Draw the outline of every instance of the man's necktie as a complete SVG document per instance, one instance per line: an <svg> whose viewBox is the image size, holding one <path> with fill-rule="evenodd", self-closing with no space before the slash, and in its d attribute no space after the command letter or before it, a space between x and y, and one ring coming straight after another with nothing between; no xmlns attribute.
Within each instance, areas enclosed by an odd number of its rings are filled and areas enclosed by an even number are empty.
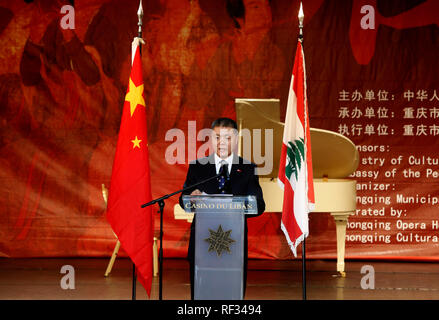
<svg viewBox="0 0 439 320"><path fill-rule="evenodd" d="M221 166L219 172L221 175L219 178L219 193L226 193L226 183L229 175L228 174L228 165L226 161L224 160L223 159L220 163Z"/></svg>

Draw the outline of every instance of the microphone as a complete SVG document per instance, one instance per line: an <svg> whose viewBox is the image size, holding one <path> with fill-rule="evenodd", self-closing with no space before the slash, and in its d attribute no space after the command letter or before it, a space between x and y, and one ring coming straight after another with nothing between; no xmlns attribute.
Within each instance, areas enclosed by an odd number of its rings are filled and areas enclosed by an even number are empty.
<svg viewBox="0 0 439 320"><path fill-rule="evenodd" d="M172 196L190 189L192 189L207 182L216 178L222 177L221 176L221 174L216 174L218 175L215 175L205 179L206 180L201 181L189 186L187 186L182 189L176 191L170 194L168 194L156 199L149 202L141 205L141 208L144 208L148 206L152 205L156 203L160 203L162 201L167 199Z"/></svg>

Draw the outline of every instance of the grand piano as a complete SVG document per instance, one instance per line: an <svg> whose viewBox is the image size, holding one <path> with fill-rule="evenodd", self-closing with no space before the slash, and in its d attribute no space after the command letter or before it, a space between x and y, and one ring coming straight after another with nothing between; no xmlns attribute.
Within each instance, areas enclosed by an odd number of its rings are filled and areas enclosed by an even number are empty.
<svg viewBox="0 0 439 320"><path fill-rule="evenodd" d="M330 213L335 220L337 241L337 271L343 278L345 274L345 266L344 262L346 227L349 216L354 214L356 210L356 181L347 177L357 169L359 162L359 153L352 141L336 132L314 128L310 128L315 199L315 213L323 212ZM249 137L242 134L238 147L239 154L256 163L260 170L260 182L266 204L266 212L282 213L283 197L283 192L278 185L277 181L284 124L280 120L279 99L235 99L235 105L238 125L240 132L252 132L256 129L261 129L260 135L261 146L253 151L255 136L251 136L251 145L244 140ZM182 219L192 222L193 215L185 213L177 203L174 208L175 219ZM268 154L264 154L266 149L266 133L269 141L273 140L272 147L268 145ZM272 156L272 166L271 171L267 161ZM263 129L272 129L267 132Z"/></svg>

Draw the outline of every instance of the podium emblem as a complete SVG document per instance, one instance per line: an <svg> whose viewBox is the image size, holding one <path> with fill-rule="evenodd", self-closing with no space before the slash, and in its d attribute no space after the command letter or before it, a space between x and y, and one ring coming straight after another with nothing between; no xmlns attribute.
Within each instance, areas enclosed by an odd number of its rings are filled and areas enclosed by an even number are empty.
<svg viewBox="0 0 439 320"><path fill-rule="evenodd" d="M220 257L224 251L231 253L230 246L232 243L236 242L236 241L230 238L230 233L231 235L232 230L224 231L223 230L221 225L220 224L217 230L218 231L215 231L209 228L209 232L210 234L209 238L204 239L205 241L209 243L209 247L208 252L216 251L218 257Z"/></svg>

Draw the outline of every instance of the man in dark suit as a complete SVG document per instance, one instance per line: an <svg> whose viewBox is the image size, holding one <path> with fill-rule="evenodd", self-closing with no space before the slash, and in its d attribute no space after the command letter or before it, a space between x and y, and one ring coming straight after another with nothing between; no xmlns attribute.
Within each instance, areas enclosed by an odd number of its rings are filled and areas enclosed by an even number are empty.
<svg viewBox="0 0 439 320"><path fill-rule="evenodd" d="M187 174L186 180L183 187L185 188L222 172L224 179L213 179L195 188L187 190L180 195L180 205L183 209L182 195L193 195L227 193L236 196L243 196L252 195L256 196L258 208L258 214L246 216L244 232L244 295L246 286L248 251L247 226L247 218L257 216L263 213L265 209L265 204L262 192L256 172L256 165L240 157L232 151L236 150L238 138L238 134L236 122L228 118L219 118L212 123L211 130L212 128L211 140L214 152L206 158L198 159L190 164ZM190 266L191 295L191 299L194 299L194 272L195 250L195 217L192 223L188 251L188 258Z"/></svg>

